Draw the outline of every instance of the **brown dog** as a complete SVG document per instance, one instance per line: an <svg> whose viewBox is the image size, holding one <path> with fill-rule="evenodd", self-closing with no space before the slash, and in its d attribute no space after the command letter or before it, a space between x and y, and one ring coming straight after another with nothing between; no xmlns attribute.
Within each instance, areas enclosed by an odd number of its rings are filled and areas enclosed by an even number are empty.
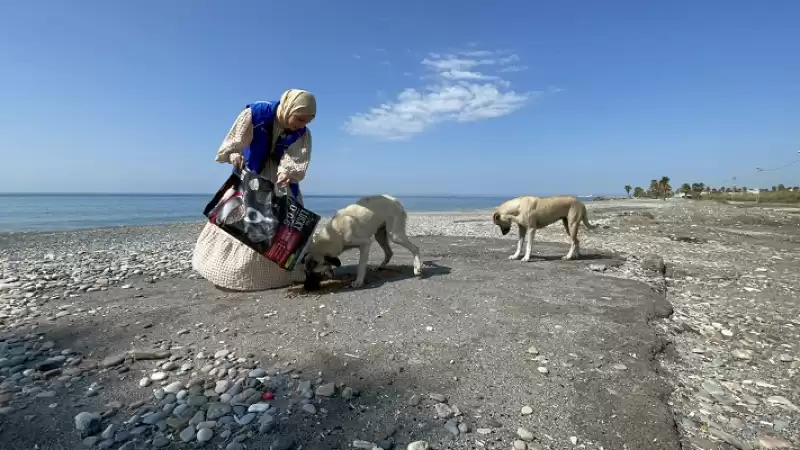
<svg viewBox="0 0 800 450"><path fill-rule="evenodd" d="M519 237L516 252L507 259L514 260L521 256L523 243L527 237L526 251L522 261L526 262L530 260L535 230L543 228L561 219L567 233L572 241L569 251L562 259L567 260L574 259L579 256L578 228L582 221L587 228L592 229L597 226L589 224L585 205L575 197L569 196L541 197L522 196L505 202L496 208L493 214L493 223L500 227L503 236L509 233L512 224L517 224L519 231Z"/></svg>

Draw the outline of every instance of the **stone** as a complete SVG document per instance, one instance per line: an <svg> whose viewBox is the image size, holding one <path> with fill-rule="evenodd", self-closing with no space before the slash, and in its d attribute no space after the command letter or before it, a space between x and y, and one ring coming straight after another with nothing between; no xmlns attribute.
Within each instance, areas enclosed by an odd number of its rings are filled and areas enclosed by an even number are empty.
<svg viewBox="0 0 800 450"><path fill-rule="evenodd" d="M767 435L762 435L764 436L759 436L758 441L761 448L766 450L779 449L791 449L793 443Z"/></svg>
<svg viewBox="0 0 800 450"><path fill-rule="evenodd" d="M447 404L443 403L437 403L434 405L434 409L436 417L440 419L446 419L452 416L453 412Z"/></svg>
<svg viewBox="0 0 800 450"><path fill-rule="evenodd" d="M736 359L741 360L751 360L752 358L753 353L751 350L735 349L731 351L731 355Z"/></svg>
<svg viewBox="0 0 800 450"><path fill-rule="evenodd" d="M213 402L208 405L206 416L207 420L216 420L230 413L232 409L231 405L226 403Z"/></svg>
<svg viewBox="0 0 800 450"><path fill-rule="evenodd" d="M376 447L376 444L368 441L360 440L355 440L352 444L353 449L354 448L371 450Z"/></svg>
<svg viewBox="0 0 800 450"><path fill-rule="evenodd" d="M459 430L457 421L454 419L450 419L445 423L444 427L446 431L455 436L459 435L460 434L460 430Z"/></svg>
<svg viewBox="0 0 800 450"><path fill-rule="evenodd" d="M294 441L292 438L281 436L277 436L270 446L270 450L288 450L294 447Z"/></svg>
<svg viewBox="0 0 800 450"><path fill-rule="evenodd" d="M161 381L167 378L170 375L167 373L162 371L158 371L150 375L150 379L153 381Z"/></svg>
<svg viewBox="0 0 800 450"><path fill-rule="evenodd" d="M528 446L526 442L521 440L515 440L513 443L513 449L516 450L527 450Z"/></svg>
<svg viewBox="0 0 800 450"><path fill-rule="evenodd" d="M407 446L407 450L428 450L430 449L430 445L427 441L421 440L417 441L415 441L408 444Z"/></svg>
<svg viewBox="0 0 800 450"><path fill-rule="evenodd" d="M529 406L523 406L521 410L521 415L525 416L530 415L533 413L533 409Z"/></svg>
<svg viewBox="0 0 800 450"><path fill-rule="evenodd" d="M179 381L176 381L169 384L162 389L167 393L176 394L179 392L183 389L183 383Z"/></svg>
<svg viewBox="0 0 800 450"><path fill-rule="evenodd" d="M109 356L105 358L99 363L102 368L110 368L119 365L123 363L125 359L125 353L120 355L115 355Z"/></svg>
<svg viewBox="0 0 800 450"><path fill-rule="evenodd" d="M517 436L524 441L529 442L534 440L534 436L532 432L523 427L519 427L517 430Z"/></svg>
<svg viewBox="0 0 800 450"><path fill-rule="evenodd" d="M195 430L193 426L189 426L180 432L179 437L185 444L194 440L196 436L196 434Z"/></svg>
<svg viewBox="0 0 800 450"><path fill-rule="evenodd" d="M336 389L335 384L331 382L321 385L316 389L315 394L318 396L326 397L330 397L334 395Z"/></svg>
<svg viewBox="0 0 800 450"><path fill-rule="evenodd" d="M74 421L75 427L83 439L84 438L99 433L101 430L102 420L99 414L87 412L81 412L75 416Z"/></svg>
<svg viewBox="0 0 800 450"><path fill-rule="evenodd" d="M198 442L203 443L208 441L212 439L213 435L213 430L212 430L208 428L202 428L196 433L196 438Z"/></svg>

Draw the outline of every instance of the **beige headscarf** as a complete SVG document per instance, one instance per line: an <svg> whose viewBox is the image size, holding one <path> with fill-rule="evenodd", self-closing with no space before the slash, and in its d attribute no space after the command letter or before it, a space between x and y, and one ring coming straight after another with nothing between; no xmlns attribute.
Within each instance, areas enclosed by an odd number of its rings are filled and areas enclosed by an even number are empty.
<svg viewBox="0 0 800 450"><path fill-rule="evenodd" d="M304 90L294 89L289 89L282 94L279 105L276 112L276 117L281 125L285 127L288 123L289 118L293 115L316 116L316 101L313 94Z"/></svg>

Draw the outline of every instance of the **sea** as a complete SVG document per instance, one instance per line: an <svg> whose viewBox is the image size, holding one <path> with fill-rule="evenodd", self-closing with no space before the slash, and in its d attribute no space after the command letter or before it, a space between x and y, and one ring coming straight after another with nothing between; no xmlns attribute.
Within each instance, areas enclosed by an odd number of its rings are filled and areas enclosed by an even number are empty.
<svg viewBox="0 0 800 450"><path fill-rule="evenodd" d="M203 194L6 194L0 193L0 232L53 231L105 227L163 224L206 220L202 213L211 196ZM409 212L452 212L491 209L509 197L427 196L397 196ZM324 217L332 216L336 210L356 201L360 196L339 196L305 195L305 203L308 208ZM591 196L580 196L583 201L591 200Z"/></svg>

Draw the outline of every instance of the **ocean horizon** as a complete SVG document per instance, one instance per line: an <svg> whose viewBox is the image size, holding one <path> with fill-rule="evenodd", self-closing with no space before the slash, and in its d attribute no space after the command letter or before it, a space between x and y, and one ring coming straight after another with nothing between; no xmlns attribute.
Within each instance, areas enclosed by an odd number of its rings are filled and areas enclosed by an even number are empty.
<svg viewBox="0 0 800 450"><path fill-rule="evenodd" d="M43 232L119 226L137 226L199 221L205 220L202 211L212 196L207 194L127 193L0 193L0 232ZM459 212L489 209L512 197L488 196L453 195L396 195L409 212ZM331 216L339 209L355 201L363 195L310 195L304 197L308 208L324 217ZM586 195L578 195L582 200L589 201L594 197Z"/></svg>

